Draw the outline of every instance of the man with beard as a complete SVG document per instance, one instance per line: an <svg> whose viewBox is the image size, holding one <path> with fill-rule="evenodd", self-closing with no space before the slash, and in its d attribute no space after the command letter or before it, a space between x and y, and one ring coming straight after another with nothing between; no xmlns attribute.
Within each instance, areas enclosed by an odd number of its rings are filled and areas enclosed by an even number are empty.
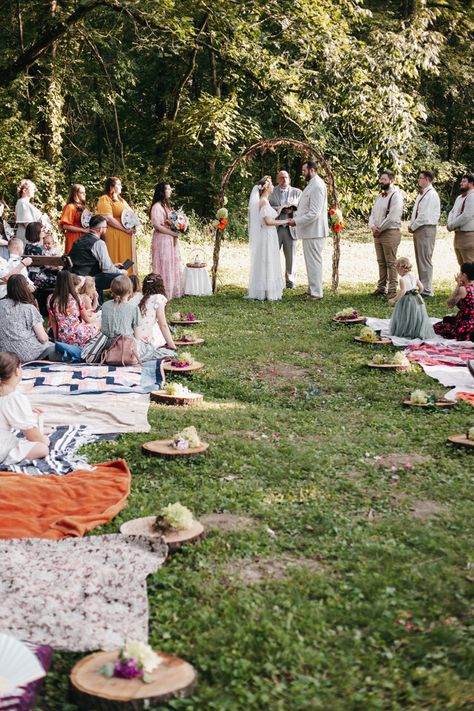
<svg viewBox="0 0 474 711"><path fill-rule="evenodd" d="M299 201L301 194L301 190L290 185L290 178L288 172L281 170L277 176L277 185L269 197L269 204L278 211L280 219L292 218ZM294 288L296 285L296 274L295 270L296 262L296 254L297 238L294 230L287 225L282 225L277 228L280 249L283 248L285 260L285 276L286 288Z"/></svg>
<svg viewBox="0 0 474 711"><path fill-rule="evenodd" d="M433 269L432 258L436 237L436 229L440 215L440 200L437 192L432 185L434 175L430 170L420 171L418 180L419 192L414 205L408 231L413 234L416 261L419 279L423 285L422 297L433 297L432 284Z"/></svg>
<svg viewBox="0 0 474 711"><path fill-rule="evenodd" d="M454 248L459 265L468 262L474 262L474 174L467 173L462 176L460 184L461 193L457 198L451 211L448 216L447 227L448 231L454 231L455 235L454 240Z"/></svg>
<svg viewBox="0 0 474 711"><path fill-rule="evenodd" d="M403 196L400 190L394 186L395 175L392 171L387 169L380 174L379 182L381 187L381 192L375 202L370 215L369 224L372 230L379 271L379 278L377 287L372 295L377 296L382 295L390 299L396 295L397 285L397 272L395 266L395 262L397 258L397 250L401 240L401 221L403 210Z"/></svg>

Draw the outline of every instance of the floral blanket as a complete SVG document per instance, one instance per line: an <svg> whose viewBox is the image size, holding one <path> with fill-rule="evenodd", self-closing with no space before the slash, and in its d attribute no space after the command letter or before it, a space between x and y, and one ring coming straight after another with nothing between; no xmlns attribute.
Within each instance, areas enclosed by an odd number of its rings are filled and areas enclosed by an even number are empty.
<svg viewBox="0 0 474 711"><path fill-rule="evenodd" d="M0 629L17 637L31 640L37 644L47 644L64 651L81 652L100 649L111 650L122 647L128 638L148 642L148 606L146 578L162 566L167 556L167 547L157 539L149 539L137 536L123 536L118 534L52 541L41 539L0 540Z"/></svg>

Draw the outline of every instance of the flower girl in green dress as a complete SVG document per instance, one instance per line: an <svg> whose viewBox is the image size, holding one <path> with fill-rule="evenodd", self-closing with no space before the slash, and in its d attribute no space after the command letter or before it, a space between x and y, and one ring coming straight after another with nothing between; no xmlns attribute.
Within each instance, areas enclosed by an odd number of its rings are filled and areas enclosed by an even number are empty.
<svg viewBox="0 0 474 711"><path fill-rule="evenodd" d="M426 306L420 293L423 289L423 285L420 281L412 272L412 265L408 258L402 257L395 261L395 266L400 277L399 288L395 297L389 300L389 304L396 305L389 326L390 335L410 339L418 339L425 340L435 338L435 333L426 310Z"/></svg>

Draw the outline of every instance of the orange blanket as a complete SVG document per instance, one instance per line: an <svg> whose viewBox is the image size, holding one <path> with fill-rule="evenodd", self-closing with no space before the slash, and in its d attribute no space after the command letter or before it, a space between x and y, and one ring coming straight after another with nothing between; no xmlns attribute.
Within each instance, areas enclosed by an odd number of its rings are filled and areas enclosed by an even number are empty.
<svg viewBox="0 0 474 711"><path fill-rule="evenodd" d="M0 538L39 538L58 539L82 536L88 531L109 521L125 506L130 490L131 474L124 460L97 464L94 471L78 470L61 477L50 475L36 477L0 471Z"/></svg>

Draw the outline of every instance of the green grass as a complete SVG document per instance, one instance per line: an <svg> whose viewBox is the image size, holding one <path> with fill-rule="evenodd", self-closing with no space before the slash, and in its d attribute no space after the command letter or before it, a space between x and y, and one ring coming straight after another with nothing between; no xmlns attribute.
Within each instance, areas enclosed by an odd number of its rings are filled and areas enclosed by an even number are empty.
<svg viewBox="0 0 474 711"><path fill-rule="evenodd" d="M118 442L90 446L90 459L96 462L124 456L134 476L128 507L108 525L93 533L117 532L122 521L156 512L161 505L178 500L199 514L226 511L254 517L254 528L234 533L211 532L201 543L183 549L148 581L150 608L150 640L155 648L183 656L199 670L199 684L193 697L171 702L170 708L182 710L249 711L424 709L438 711L474 708L473 610L472 493L473 455L446 445L448 434L465 431L474 421L473 408L462 403L452 410L429 412L403 409L399 401L417 387L441 394L445 391L422 373L373 372L364 366L374 349L351 340L360 328L330 322L336 310L351 305L366 314L389 316L389 307L364 295L368 289L330 294L320 303L306 303L300 290L285 293L284 301L275 304L244 301L242 290L227 288L213 298L181 300L175 308L191 309L207 320L199 329L207 343L196 351L207 367L193 377L193 389L204 394L208 407L190 410L151 406L152 434L122 436ZM145 440L167 436L192 423L211 445L210 456L180 463L144 458L140 447ZM233 561L289 556L320 561L321 572L294 566L286 579L270 578L259 584L245 585L228 571ZM75 709L67 699L67 673L80 655L56 654L39 709ZM375 466L378 456L397 453L428 458L394 471ZM431 500L444 507L442 513L423 522L413 517L412 506L419 500ZM430 313L443 313L446 293L429 302ZM411 612L411 631L396 622L405 611ZM298 367L295 377L280 376L284 364Z"/></svg>

